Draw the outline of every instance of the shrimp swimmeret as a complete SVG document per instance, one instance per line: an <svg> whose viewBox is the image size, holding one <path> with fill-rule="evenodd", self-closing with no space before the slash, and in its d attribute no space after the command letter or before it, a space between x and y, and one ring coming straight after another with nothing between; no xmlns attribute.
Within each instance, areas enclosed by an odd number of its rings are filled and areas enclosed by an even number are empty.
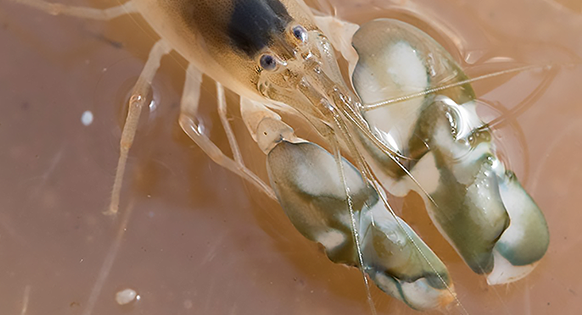
<svg viewBox="0 0 582 315"><path fill-rule="evenodd" d="M146 103L151 82L163 56L174 49L189 62L182 100L179 122L183 130L213 161L237 174L280 203L292 223L303 236L322 245L330 261L360 268L368 290L368 299L374 312L368 279L385 292L417 310L440 308L457 299L451 278L445 265L408 224L397 216L388 202L388 195L403 196L413 189L422 196L433 223L473 271L486 276L489 285L503 284L518 280L529 274L546 252L549 242L549 233L543 214L515 177L496 156L490 131L477 115L474 92L467 77L446 50L425 33L406 23L391 19L377 19L360 26L314 12L300 0L132 0L108 9L81 8L49 3L42 0L19 0L23 3L50 13L105 20L128 14L140 14L160 36L153 48L131 95L129 109L120 144L120 155L108 215L118 214L123 175L142 109ZM268 184L246 167L235 136L228 122L225 88L240 96L240 113L252 138L267 157ZM233 154L232 158L224 154L199 128L196 118L203 74L216 81L218 110ZM296 136L292 127L283 121L286 115L298 115L310 124L322 139L321 146ZM338 51L347 62L351 85L344 82L334 51Z"/></svg>

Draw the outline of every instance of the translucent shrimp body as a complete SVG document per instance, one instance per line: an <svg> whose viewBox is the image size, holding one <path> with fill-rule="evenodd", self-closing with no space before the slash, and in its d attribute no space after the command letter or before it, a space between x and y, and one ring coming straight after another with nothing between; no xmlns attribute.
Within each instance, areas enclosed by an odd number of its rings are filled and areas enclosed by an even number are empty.
<svg viewBox="0 0 582 315"><path fill-rule="evenodd" d="M101 10L55 6L40 0L21 1L54 14L60 13L98 19L109 19L127 13L139 13L160 36L133 91L120 145L120 156L109 215L117 213L125 164L151 81L164 55L174 49L189 62L181 106L180 124L185 132L215 162L236 173L279 202L293 224L306 238L322 244L328 257L334 262L357 267L381 289L415 309L423 310L441 307L455 299L452 282L444 264L410 227L390 209L384 189L399 196L415 189L424 196L431 216L440 230L474 271L489 274L489 283L505 283L525 276L545 252L549 236L541 212L515 179L498 161L486 130L476 132L481 123L471 106L474 97L470 84L461 84L436 96L425 92L449 81L433 80L428 74L443 72L454 83L462 82L466 77L437 43L396 22L397 35L403 35L396 42L385 21L372 21L357 32L353 40L357 55L351 47L353 33L359 27L328 17L315 17L301 0L131 0L116 8ZM250 134L267 157L270 185L246 168L235 137L226 118L227 108L224 87L240 95L241 114ZM217 82L218 110L233 153L232 158L224 154L200 129L196 118L203 73ZM279 113L299 113L320 134L326 148L295 136L292 128L285 124ZM356 96L343 80L334 53L335 47L350 64ZM387 107L366 111L365 106L420 92L421 97L408 99L394 107ZM413 47L431 58L419 59L409 48L419 43L425 46ZM452 199L446 193L453 188L460 192ZM399 126L397 135L388 129ZM539 243L531 242L531 236L539 239Z"/></svg>

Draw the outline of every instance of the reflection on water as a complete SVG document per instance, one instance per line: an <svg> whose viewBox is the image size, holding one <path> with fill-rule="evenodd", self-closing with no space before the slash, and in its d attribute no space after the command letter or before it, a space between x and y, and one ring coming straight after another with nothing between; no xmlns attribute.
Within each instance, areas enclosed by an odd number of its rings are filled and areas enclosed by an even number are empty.
<svg viewBox="0 0 582 315"><path fill-rule="evenodd" d="M176 55L164 59L153 84L155 109L143 116L129 163L121 205L126 214L114 219L101 214L107 205L115 167L125 99L144 62L155 37L141 22L124 17L108 23L49 16L3 0L0 4L0 57L3 61L0 70L0 142L2 146L0 180L0 313L4 314L113 314L131 312L150 314L369 314L363 282L357 269L332 264L319 249L296 232L276 203L269 201L232 174L211 162L182 132L176 124L185 62ZM497 122L495 132L504 161L510 165L545 212L552 238L550 248L538 268L526 279L508 286L488 287L483 277L471 273L427 219L418 196L412 194L402 202L402 214L449 266L462 307L453 306L443 312L455 314L465 309L471 314L526 314L571 313L582 306L578 295L582 293L582 283L578 266L581 238L576 236L582 185L582 109L577 98L582 67L560 65L548 71L533 71L476 82L485 120ZM582 22L577 2L523 1L360 1L331 2L339 16L360 23L375 17L396 17L419 26L444 45L472 77L498 70L501 61L517 65L575 63L582 52L579 32ZM215 93L211 82L205 82L202 122L214 140L225 142L212 105ZM372 287L372 295L380 314L415 313ZM250 154L261 156L243 130L239 114L234 110L233 122ZM114 301L117 291L135 289L141 300L121 306ZM117 1L71 1L62 2L107 7ZM263 157L250 159L248 165L264 175ZM86 127L80 119L87 110L93 114L93 122ZM536 97L530 97L540 86L544 87ZM555 76L545 87L543 81L549 76Z"/></svg>

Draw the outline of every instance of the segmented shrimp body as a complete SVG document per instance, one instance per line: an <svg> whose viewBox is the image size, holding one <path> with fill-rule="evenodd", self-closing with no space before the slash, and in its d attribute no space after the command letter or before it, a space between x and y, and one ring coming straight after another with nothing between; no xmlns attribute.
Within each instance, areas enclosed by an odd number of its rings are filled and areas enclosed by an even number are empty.
<svg viewBox="0 0 582 315"><path fill-rule="evenodd" d="M498 159L488 130L477 116L470 81L446 51L425 33L403 22L383 18L359 26L330 17L314 15L301 0L131 0L117 7L106 10L57 6L38 0L20 1L55 14L59 13L99 19L109 19L127 13L139 13L160 36L132 93L129 112L121 139L121 151L109 214L117 213L125 164L151 81L163 55L174 49L189 62L181 106L180 125L192 140L217 163L236 173L279 202L293 224L304 237L322 244L330 261L360 268L365 282L369 277L382 290L416 309L423 310L443 306L456 299L451 279L445 265L408 225L391 209L386 192L401 196L414 189L423 196L430 216L439 230L475 272L486 274L491 285L519 280L530 272L546 251L549 238L544 216L513 175ZM270 182L266 183L246 167L234 135L227 121L224 87L240 95L240 111L248 131L266 156ZM203 74L217 81L218 108L234 157L226 156L198 127L196 118ZM282 116L289 113L298 114L311 124L325 142L322 146L296 136L292 127L285 123ZM338 51L348 62L351 85L344 83L334 51Z"/></svg>

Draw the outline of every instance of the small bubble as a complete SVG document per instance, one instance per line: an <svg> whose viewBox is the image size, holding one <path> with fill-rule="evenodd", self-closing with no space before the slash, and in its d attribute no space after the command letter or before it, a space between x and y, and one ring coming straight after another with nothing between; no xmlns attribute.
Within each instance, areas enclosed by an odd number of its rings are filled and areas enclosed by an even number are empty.
<svg viewBox="0 0 582 315"><path fill-rule="evenodd" d="M91 111L84 111L81 117L81 121L83 125L88 126L92 124L93 120L93 115Z"/></svg>
<svg viewBox="0 0 582 315"><path fill-rule="evenodd" d="M135 300L139 300L141 298L140 297L135 290L128 288L117 292L115 298L116 302L120 305L125 305Z"/></svg>

